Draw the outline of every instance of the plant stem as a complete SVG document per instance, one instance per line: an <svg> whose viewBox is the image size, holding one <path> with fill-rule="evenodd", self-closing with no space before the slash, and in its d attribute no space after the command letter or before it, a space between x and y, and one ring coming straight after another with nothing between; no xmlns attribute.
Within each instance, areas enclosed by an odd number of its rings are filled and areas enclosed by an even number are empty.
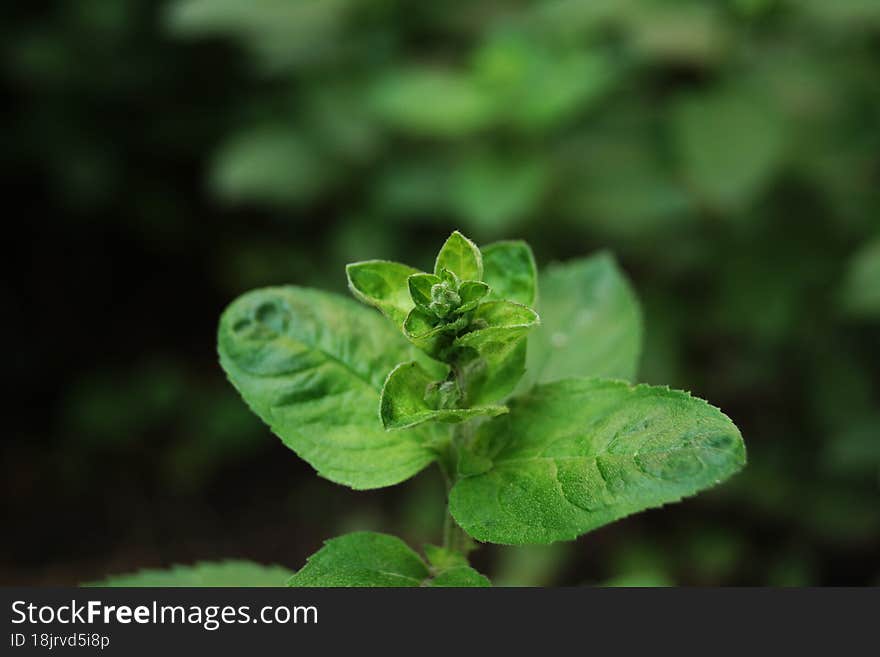
<svg viewBox="0 0 880 657"><path fill-rule="evenodd" d="M449 514L448 503L445 516L443 530L443 547L448 550L455 550L453 544L455 541L455 522L450 513Z"/></svg>
<svg viewBox="0 0 880 657"><path fill-rule="evenodd" d="M443 548L459 553L466 557L468 553L475 549L475 544L454 519L450 513L448 500L451 490L457 479L458 450L468 433L468 427L462 426L468 423L461 423L455 427L452 439L449 443L445 452L438 461L446 485L447 501L443 530Z"/></svg>

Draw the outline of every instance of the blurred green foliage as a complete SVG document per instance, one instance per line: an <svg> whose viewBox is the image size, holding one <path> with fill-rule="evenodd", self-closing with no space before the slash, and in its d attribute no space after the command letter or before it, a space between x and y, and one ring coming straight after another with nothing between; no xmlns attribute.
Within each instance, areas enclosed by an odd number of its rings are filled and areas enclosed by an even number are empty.
<svg viewBox="0 0 880 657"><path fill-rule="evenodd" d="M645 304L647 335L640 379L689 389L722 405L739 425L750 447L748 468L727 486L660 519L651 514L617 524L553 557L513 555L496 566L505 583L588 582L824 584L877 582L880 550L880 4L874 0L498 0L413 3L353 0L175 0L168 2L79 0L21 14L4 29L4 74L23 101L5 158L23 195L50 221L101 263L103 235L112 234L114 246L139 252L137 305L94 306L106 325L157 327L137 344L111 342L104 357L73 359L60 347L47 347L44 356L60 373L56 416L44 427L28 427L29 439L45 431L60 462L88 464L95 454L129 441L142 447L159 433L161 481L208 485L238 462L258 462L269 440L224 386L210 350L218 309L241 291L264 284L291 283L343 289L344 262L421 252L424 265L438 236L458 227L480 242L521 236L533 245L541 265L601 248L614 251ZM402 508L372 499L346 513L345 504L329 503L344 527L405 533L431 485L414 483ZM34 227L32 257L72 257L60 245L46 250L47 229ZM168 327L156 307L170 293L183 326ZM430 520L411 534L430 541ZM121 298L110 283L101 283L109 299ZM75 282L104 281L96 272Z"/></svg>

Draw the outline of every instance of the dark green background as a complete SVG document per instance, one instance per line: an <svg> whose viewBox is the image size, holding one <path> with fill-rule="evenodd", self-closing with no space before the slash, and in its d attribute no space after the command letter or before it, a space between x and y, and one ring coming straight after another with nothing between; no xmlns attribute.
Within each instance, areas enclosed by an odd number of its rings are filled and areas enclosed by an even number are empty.
<svg viewBox="0 0 880 657"><path fill-rule="evenodd" d="M236 556L298 567L323 539L355 528L396 532L414 545L436 539L442 517L442 486L432 471L394 489L357 494L319 479L248 412L216 365L214 333L219 313L237 294L263 284L296 283L344 292L343 263L378 256L426 267L443 238L456 227L481 243L510 236L529 239L541 264L606 248L614 251L644 300L648 335L640 380L685 388L723 408L741 428L749 449L748 469L717 490L678 505L627 519L569 544L536 550L483 548L474 563L501 583L877 584L880 576L880 9L877 0L579 1L205 0L83 0L10 5L3 22L5 237L4 317L6 392L2 490L5 539L0 546L0 583L69 584L141 568Z"/></svg>

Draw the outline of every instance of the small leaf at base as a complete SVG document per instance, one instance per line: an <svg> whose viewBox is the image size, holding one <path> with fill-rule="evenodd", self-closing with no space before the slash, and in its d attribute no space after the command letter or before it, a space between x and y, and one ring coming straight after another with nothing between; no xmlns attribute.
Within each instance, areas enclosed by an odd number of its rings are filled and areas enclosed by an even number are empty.
<svg viewBox="0 0 880 657"><path fill-rule="evenodd" d="M292 587L410 587L433 586L483 587L490 586L489 580L465 564L455 562L445 569L429 567L419 555L398 538L390 535L371 532L356 532L326 541L323 547L309 558L306 565L288 580L288 585Z"/></svg>

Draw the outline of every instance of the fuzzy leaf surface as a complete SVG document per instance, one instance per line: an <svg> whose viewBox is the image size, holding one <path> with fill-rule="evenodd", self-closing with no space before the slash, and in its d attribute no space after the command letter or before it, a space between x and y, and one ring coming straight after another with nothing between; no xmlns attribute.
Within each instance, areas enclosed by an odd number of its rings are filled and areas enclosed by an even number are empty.
<svg viewBox="0 0 880 657"><path fill-rule="evenodd" d="M401 263L379 260L352 263L346 266L346 273L349 287L355 297L364 303L378 309L396 325L401 328L407 315L414 305L409 291L408 278L419 271Z"/></svg>
<svg viewBox="0 0 880 657"><path fill-rule="evenodd" d="M483 258L484 274L483 279L490 287L490 299L507 299L534 308L538 295L538 276L534 256L528 244L522 241L502 241L489 244L481 249Z"/></svg>
<svg viewBox="0 0 880 657"><path fill-rule="evenodd" d="M431 290L432 286L441 282L440 277L430 274L421 272L410 275L407 282L411 298L417 307L427 313L432 300L431 295Z"/></svg>
<svg viewBox="0 0 880 657"><path fill-rule="evenodd" d="M479 416L495 416L508 412L506 407L497 405L462 408L433 408L427 401L427 388L436 383L435 379L416 362L401 363L390 373L381 393L380 414L385 429L398 429L411 427L429 421L453 423L465 421Z"/></svg>
<svg viewBox="0 0 880 657"><path fill-rule="evenodd" d="M479 303L489 293L489 287L486 283L479 281L463 281L460 287L459 292L461 299L461 306L455 310L455 314L461 314L473 310Z"/></svg>
<svg viewBox="0 0 880 657"><path fill-rule="evenodd" d="M309 558L306 565L288 580L291 587L358 587L489 586L489 581L469 566L454 562L443 568L429 566L419 555L398 538L390 535L371 532L356 532L326 541L323 547Z"/></svg>
<svg viewBox="0 0 880 657"><path fill-rule="evenodd" d="M434 273L439 276L444 268L454 273L462 280L468 280L481 281L483 277L483 264L481 251L474 243L456 230L447 240L441 248L436 259Z"/></svg>
<svg viewBox="0 0 880 657"><path fill-rule="evenodd" d="M488 301L478 305L473 312L472 323L480 323L485 327L457 337L453 344L457 347L471 352L476 355L468 367L469 388L467 392L469 405L488 404L504 397L514 389L524 372L526 359L526 336L539 322L538 316L531 308L509 301Z"/></svg>
<svg viewBox="0 0 880 657"><path fill-rule="evenodd" d="M491 470L458 480L450 494L450 512L463 529L477 540L505 544L541 544L570 539L634 513L676 501L719 483L739 470L745 464L745 449L739 430L720 410L684 392L603 379L572 379L535 387L531 392L510 402L510 413L479 426L474 450L493 462Z"/></svg>
<svg viewBox="0 0 880 657"><path fill-rule="evenodd" d="M218 336L220 361L229 378L253 411L292 449L326 478L359 490L393 485L412 476L434 460L433 441L441 436L442 427L427 427L390 433L384 430L378 416L380 392L387 374L400 362L422 357L381 316L345 297L298 287L278 287L251 291L233 302L222 315Z"/></svg>

